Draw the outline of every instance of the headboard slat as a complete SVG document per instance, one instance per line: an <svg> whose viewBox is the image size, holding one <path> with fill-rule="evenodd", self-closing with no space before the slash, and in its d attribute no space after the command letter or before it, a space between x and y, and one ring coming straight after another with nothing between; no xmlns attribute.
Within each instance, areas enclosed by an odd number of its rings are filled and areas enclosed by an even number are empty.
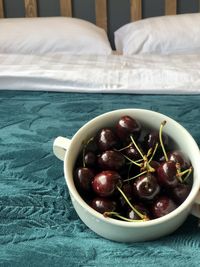
<svg viewBox="0 0 200 267"><path fill-rule="evenodd" d="M4 18L4 9L3 0L0 0L0 18Z"/></svg>
<svg viewBox="0 0 200 267"><path fill-rule="evenodd" d="M25 6L25 16L28 17L37 17L37 1L35 0L24 0Z"/></svg>
<svg viewBox="0 0 200 267"><path fill-rule="evenodd" d="M165 0L165 15L173 15L177 14L177 0Z"/></svg>
<svg viewBox="0 0 200 267"><path fill-rule="evenodd" d="M60 0L60 10L61 16L63 16L72 17L72 4L71 0Z"/></svg>
<svg viewBox="0 0 200 267"><path fill-rule="evenodd" d="M136 21L142 19L142 0L130 0L130 7L131 15L130 13L131 17L131 21Z"/></svg>
<svg viewBox="0 0 200 267"><path fill-rule="evenodd" d="M95 5L96 21L96 25L102 28L107 32L107 0L95 0Z"/></svg>

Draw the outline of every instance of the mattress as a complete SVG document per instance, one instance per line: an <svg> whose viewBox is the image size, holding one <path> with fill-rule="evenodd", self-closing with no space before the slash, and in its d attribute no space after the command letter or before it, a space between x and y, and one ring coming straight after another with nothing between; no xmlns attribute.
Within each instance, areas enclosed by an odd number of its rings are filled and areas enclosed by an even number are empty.
<svg viewBox="0 0 200 267"><path fill-rule="evenodd" d="M200 54L175 55L166 56L152 55L146 55L122 56L118 55L102 56L88 56L50 55L41 56L31 55L18 55L0 54L0 90L6 89L11 90L31 90L69 92L110 93L157 94L196 94L200 93Z"/></svg>
<svg viewBox="0 0 200 267"><path fill-rule="evenodd" d="M71 138L81 126L89 120L104 112L122 108L145 108L163 113L173 118L179 122L192 134L196 141L200 145L200 133L199 129L200 113L200 94L172 94L165 95L157 94L129 94L123 93L119 94L102 92L94 93L72 92L50 92L54 86L49 82L49 91L30 91L31 86L25 91L25 85L32 84L27 81L23 84L19 74L19 84L14 85L16 90L6 90L1 83L0 100L0 231L0 266L65 266L69 267L84 266L120 266L199 266L200 258L199 248L200 244L200 234L197 218L190 215L182 226L173 234L154 241L127 244L109 241L97 235L84 225L77 215L73 208L66 185L63 172L63 163L54 156L52 150L53 139L58 136L66 136ZM39 71L33 68L33 72L29 75L35 75ZM10 74L5 70L0 78ZM9 67L15 69L16 79L17 71L13 65ZM34 90L39 88L34 84ZM18 86L24 89L19 91Z"/></svg>

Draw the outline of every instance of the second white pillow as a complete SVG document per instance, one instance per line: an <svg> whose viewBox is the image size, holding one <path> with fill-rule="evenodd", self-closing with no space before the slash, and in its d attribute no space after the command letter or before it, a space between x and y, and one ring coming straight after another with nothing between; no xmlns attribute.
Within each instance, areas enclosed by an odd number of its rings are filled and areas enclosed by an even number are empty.
<svg viewBox="0 0 200 267"><path fill-rule="evenodd" d="M127 24L123 26L115 32L115 42L116 50L120 53L127 55L151 53L158 54L176 54L187 53L200 52L200 13L195 13L191 14L183 14L179 15L165 16L149 18Z"/></svg>

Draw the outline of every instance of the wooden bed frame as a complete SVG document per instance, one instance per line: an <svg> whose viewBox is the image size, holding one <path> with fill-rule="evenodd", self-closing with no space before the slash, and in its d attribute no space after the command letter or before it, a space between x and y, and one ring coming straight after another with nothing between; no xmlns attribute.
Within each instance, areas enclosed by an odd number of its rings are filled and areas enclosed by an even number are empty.
<svg viewBox="0 0 200 267"><path fill-rule="evenodd" d="M101 27L107 31L107 0L95 0L95 9L96 25L100 27ZM142 0L130 0L130 13L131 21L134 21L142 19ZM37 17L38 14L37 9L37 0L24 0L25 16L28 17ZM61 16L67 16L72 17L73 15L72 4L73 0L59 0L60 2L60 12ZM177 0L165 0L165 15L172 15L177 13ZM0 0L0 18L4 18L4 9L3 0Z"/></svg>

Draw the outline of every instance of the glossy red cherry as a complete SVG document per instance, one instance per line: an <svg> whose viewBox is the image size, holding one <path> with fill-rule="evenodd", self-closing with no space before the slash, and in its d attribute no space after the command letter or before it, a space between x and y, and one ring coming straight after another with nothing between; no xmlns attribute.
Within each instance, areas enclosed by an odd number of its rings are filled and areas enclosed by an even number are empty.
<svg viewBox="0 0 200 267"><path fill-rule="evenodd" d="M85 152L84 159L85 165L88 167L95 167L96 161L97 161L97 157L96 157L95 153L94 153L90 151L86 153Z"/></svg>
<svg viewBox="0 0 200 267"><path fill-rule="evenodd" d="M121 177L117 172L108 170L107 171L103 171L97 174L94 178L92 182L92 187L94 191L98 196L107 197L112 195L116 192L117 188L117 187L121 187L122 183Z"/></svg>
<svg viewBox="0 0 200 267"><path fill-rule="evenodd" d="M148 209L141 204L137 204L133 206L136 207L134 208L142 214L148 217L146 218L149 218L150 217ZM129 208L127 213L127 217L130 219L135 220L140 220L141 218L135 211Z"/></svg>
<svg viewBox="0 0 200 267"><path fill-rule="evenodd" d="M167 154L168 156L168 160L180 164L180 166L181 170L185 170L189 168L190 164L188 159L186 159L186 158L182 152L180 151L172 151Z"/></svg>
<svg viewBox="0 0 200 267"><path fill-rule="evenodd" d="M106 152L102 153L98 159L98 163L99 167L103 170L119 170L123 167L125 163L125 159L123 155L120 152L112 150L108 150L110 151L104 151Z"/></svg>
<svg viewBox="0 0 200 267"><path fill-rule="evenodd" d="M117 203L113 200L107 198L97 197L96 198L92 200L91 205L92 208L101 213L115 211L117 206Z"/></svg>
<svg viewBox="0 0 200 267"><path fill-rule="evenodd" d="M117 147L119 141L116 135L112 129L110 128L102 128L98 133L96 137L96 141L98 148L99 146L100 151L104 151L109 150L115 147Z"/></svg>
<svg viewBox="0 0 200 267"><path fill-rule="evenodd" d="M86 167L76 168L74 180L76 186L78 190L84 193L90 193L92 188L91 186L92 178L93 180L95 173L94 175L94 171L89 168Z"/></svg>
<svg viewBox="0 0 200 267"><path fill-rule="evenodd" d="M175 201L177 203L180 205L182 203L183 203L188 196L191 190L191 186L187 184L179 183L176 187L172 188L171 195L172 197Z"/></svg>
<svg viewBox="0 0 200 267"><path fill-rule="evenodd" d="M156 179L152 174L148 173L139 177L134 181L133 186L133 191L135 195L141 199L146 200L151 200L155 198L155 196L157 196L160 191L160 187Z"/></svg>
<svg viewBox="0 0 200 267"><path fill-rule="evenodd" d="M128 147L123 151L126 156L131 159L135 161L136 161L142 158L140 153L139 153L137 149L134 145L133 143L132 145ZM142 153L143 154L144 154L141 147L139 146L138 146L140 150Z"/></svg>
<svg viewBox="0 0 200 267"><path fill-rule="evenodd" d="M139 122L131 117L129 116L124 116L120 118L120 119L116 125L116 133L120 139L124 141L131 135L133 135L134 138L138 138L140 134L141 130L141 126Z"/></svg>
<svg viewBox="0 0 200 267"><path fill-rule="evenodd" d="M168 161L161 163L161 165L157 168L156 173L157 171L157 178L160 185L167 187L175 187L178 183L179 182L177 176L177 172L176 163L172 161Z"/></svg>
<svg viewBox="0 0 200 267"><path fill-rule="evenodd" d="M174 201L170 198L166 196L160 196L154 203L152 207L152 212L155 218L159 218L168 214L177 208L177 206Z"/></svg>

